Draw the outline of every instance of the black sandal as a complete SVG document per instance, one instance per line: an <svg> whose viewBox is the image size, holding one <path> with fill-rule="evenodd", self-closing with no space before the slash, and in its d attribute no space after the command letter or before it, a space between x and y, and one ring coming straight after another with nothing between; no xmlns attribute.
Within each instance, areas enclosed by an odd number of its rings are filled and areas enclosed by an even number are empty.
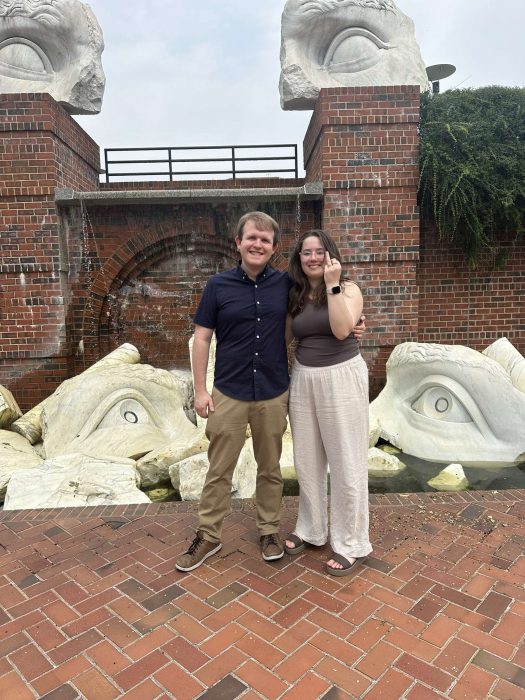
<svg viewBox="0 0 525 700"><path fill-rule="evenodd" d="M349 574L366 560L366 556L355 558L355 561L351 563L346 557L333 552L330 558L340 564L344 568L334 568L326 564L326 570L328 574L341 577Z"/></svg>
<svg viewBox="0 0 525 700"><path fill-rule="evenodd" d="M294 547L288 547L285 542L284 547L285 552L290 555L296 555L304 551L309 544L300 538L294 533L290 533L290 534L286 536L286 540L293 542Z"/></svg>

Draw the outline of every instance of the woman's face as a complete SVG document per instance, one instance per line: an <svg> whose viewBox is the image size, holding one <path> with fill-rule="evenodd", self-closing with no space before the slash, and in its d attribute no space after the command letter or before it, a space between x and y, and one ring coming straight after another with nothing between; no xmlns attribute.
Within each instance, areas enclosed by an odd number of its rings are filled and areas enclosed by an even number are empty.
<svg viewBox="0 0 525 700"><path fill-rule="evenodd" d="M301 268L309 282L313 282L322 280L324 274L325 258L326 251L320 239L316 236L309 236L303 241L300 253L300 258Z"/></svg>

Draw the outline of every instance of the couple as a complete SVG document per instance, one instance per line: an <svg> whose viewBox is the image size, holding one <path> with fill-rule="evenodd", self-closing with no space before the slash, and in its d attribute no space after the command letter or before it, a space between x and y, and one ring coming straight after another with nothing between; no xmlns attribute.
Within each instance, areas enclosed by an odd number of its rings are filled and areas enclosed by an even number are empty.
<svg viewBox="0 0 525 700"><path fill-rule="evenodd" d="M368 535L368 374L353 332L362 312L362 295L356 284L341 279L340 255L332 239L320 230L302 234L289 258L289 273L276 271L267 264L279 245L279 225L264 212L248 212L238 222L235 240L241 260L236 268L213 276L207 283L195 316L195 330L192 357L196 413L207 420L209 468L199 504L198 531L188 550L176 560L177 571L191 571L221 549L222 522L230 508L232 476L250 424L257 469L255 502L262 557L267 561L279 560L285 552L295 556L309 546L322 546L328 539L326 476L329 463L331 483L331 513L330 542L333 550L325 566L328 573L337 576L347 575L372 551ZM278 534L283 483L279 463L288 410L292 430L295 466L300 488L299 508L295 532L288 535L284 548ZM213 394L207 392L205 381L211 338L215 330L217 345ZM289 388L287 346L294 336L299 341Z"/></svg>

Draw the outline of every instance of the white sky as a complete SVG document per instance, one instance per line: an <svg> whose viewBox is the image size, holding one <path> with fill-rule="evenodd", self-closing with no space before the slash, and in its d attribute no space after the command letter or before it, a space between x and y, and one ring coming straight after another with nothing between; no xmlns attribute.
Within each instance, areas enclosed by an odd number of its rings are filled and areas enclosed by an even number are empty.
<svg viewBox="0 0 525 700"><path fill-rule="evenodd" d="M280 17L286 0L88 0L104 33L105 47L102 60L107 80L101 114L94 116L77 116L77 120L101 147L127 147L286 143L301 143L312 112L285 112L280 109L278 83L279 79ZM398 6L415 21L417 37L425 64L451 63L457 66L456 74L441 82L441 89L490 85L525 86L525 0L397 0Z"/></svg>

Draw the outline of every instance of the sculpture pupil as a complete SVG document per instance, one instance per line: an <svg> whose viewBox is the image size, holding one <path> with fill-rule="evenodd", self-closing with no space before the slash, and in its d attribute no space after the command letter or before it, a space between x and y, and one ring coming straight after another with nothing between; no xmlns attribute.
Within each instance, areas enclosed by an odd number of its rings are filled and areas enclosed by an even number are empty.
<svg viewBox="0 0 525 700"><path fill-rule="evenodd" d="M131 411L126 411L124 414L124 418L127 422L134 423L134 424L138 423L138 418L137 414Z"/></svg>
<svg viewBox="0 0 525 700"><path fill-rule="evenodd" d="M443 413L447 411L449 407L449 403L447 399L443 398L439 398L436 402L435 405L436 412Z"/></svg>

